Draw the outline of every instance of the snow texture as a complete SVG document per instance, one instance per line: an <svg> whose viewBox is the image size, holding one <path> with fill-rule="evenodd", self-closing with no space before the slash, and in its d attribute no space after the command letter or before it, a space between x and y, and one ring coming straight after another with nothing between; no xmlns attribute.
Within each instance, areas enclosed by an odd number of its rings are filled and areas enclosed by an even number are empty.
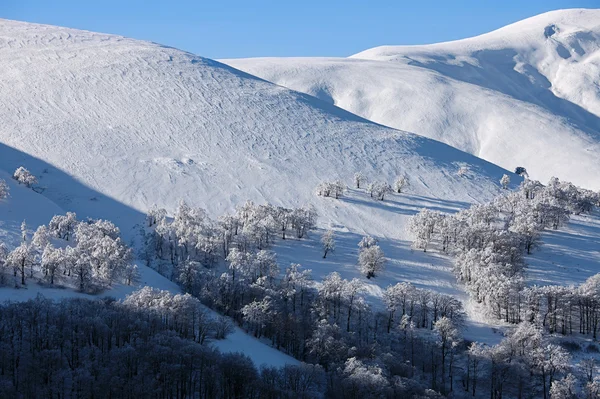
<svg viewBox="0 0 600 399"><path fill-rule="evenodd" d="M11 173L19 166L24 166L37 176L44 195L64 209L77 212L79 218L100 217L114 221L128 238L146 210L155 204L173 211L181 198L191 205L205 207L214 217L249 199L291 207L311 202L320 205L313 190L321 179L340 179L350 184L354 173L360 170L371 179L393 181L401 172L412 178L411 191L416 194L452 200L471 201L487 199L498 192L500 179L505 170L443 144L423 137L377 125L317 99L273 84L214 61L161 45L116 36L28 23L0 20L0 158L0 168ZM382 225L385 219L372 218L367 226L358 225L340 209L330 209L327 216L353 228L368 228ZM457 176L460 166L469 166L469 176Z"/></svg>
<svg viewBox="0 0 600 399"><path fill-rule="evenodd" d="M591 189L600 189L600 175L596 174L600 153L600 9L570 9L550 12L533 17L477 37L452 42L414 46L383 46L370 49L347 58L259 58L222 60L227 64L286 87L309 94L380 124L417 133L446 143L511 170L518 166L526 167L532 178L546 182L552 175Z"/></svg>

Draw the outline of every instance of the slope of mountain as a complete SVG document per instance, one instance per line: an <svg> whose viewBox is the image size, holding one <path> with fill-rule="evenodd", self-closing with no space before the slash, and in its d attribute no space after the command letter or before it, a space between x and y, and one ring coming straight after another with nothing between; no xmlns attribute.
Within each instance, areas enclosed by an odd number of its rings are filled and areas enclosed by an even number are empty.
<svg viewBox="0 0 600 399"><path fill-rule="evenodd" d="M64 209L77 211L80 217L91 216L108 218L122 227L124 233L141 219L141 214L154 204L173 210L181 199L205 208L215 217L248 199L292 206L312 202L318 205L323 216L351 228L364 230L378 229L390 219L384 212L357 222L348 207L320 206L313 187L321 180L341 178L349 184L354 171L361 170L370 178L390 181L401 173L411 176L413 194L464 201L488 198L498 191L498 181L505 170L443 144L423 137L377 125L310 96L286 89L214 61L160 45L121 37L49 26L2 20L0 26L0 167L9 172L22 164L38 176L45 195ZM456 172L465 165L470 172L459 176Z"/></svg>
<svg viewBox="0 0 600 399"><path fill-rule="evenodd" d="M551 12L530 18L478 37L452 42L419 46L383 46L364 51L349 58L276 58L223 60L228 64L283 86L310 94L378 123L418 133L444 142L509 169L524 165L532 177L544 181L554 175L593 189L600 189L600 176L596 172L600 156L600 10L574 9Z"/></svg>

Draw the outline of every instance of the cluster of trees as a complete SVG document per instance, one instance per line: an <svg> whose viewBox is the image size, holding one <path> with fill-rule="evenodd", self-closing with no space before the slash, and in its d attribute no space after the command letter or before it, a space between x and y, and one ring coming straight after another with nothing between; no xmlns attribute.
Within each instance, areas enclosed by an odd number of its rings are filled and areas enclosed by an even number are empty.
<svg viewBox="0 0 600 399"><path fill-rule="evenodd" d="M409 185L409 180L407 176L403 175L399 176L394 182L393 188L389 183L381 181L373 181L368 183L366 178L362 172L355 172L353 179L353 184L356 189L364 188L369 193L371 198L382 201L384 200L386 195L393 192L402 193ZM319 184L316 189L317 196L340 198L346 189L346 185L340 180L330 182L326 181Z"/></svg>
<svg viewBox="0 0 600 399"><path fill-rule="evenodd" d="M110 222L102 220L77 221L75 213L54 216L48 226L40 226L30 238L24 221L22 225L22 243L9 252L4 245L0 245L0 284L12 284L17 287L26 285L29 280L39 281L52 285L71 285L83 292L95 292L110 287L115 281L122 281L131 284L137 276L137 268L132 262L132 251L121 241L119 229Z"/></svg>
<svg viewBox="0 0 600 399"><path fill-rule="evenodd" d="M324 371L318 366L304 365L257 369L249 358L241 354L222 354L202 342L202 336L207 320L197 317L203 312L198 301L190 297L146 289L127 298L124 302L72 299L55 302L40 297L23 303L7 303L0 305L0 397L57 398L319 398L325 390ZM212 332L208 339L216 338Z"/></svg>
<svg viewBox="0 0 600 399"><path fill-rule="evenodd" d="M538 397L558 399L571 399L583 397L584 391L588 391L599 383L594 383L593 372L583 384L585 388L579 388L579 382L575 383L575 377L569 373L571 361L568 351L561 346L551 343L543 333L542 329L529 322L523 322L510 332L498 345L488 346L476 343L471 344L466 353L466 368L463 381L463 385L475 396L482 391L482 381L487 385L487 396L493 399L498 399L504 397ZM566 389L572 389L570 396L561 395ZM598 396L586 396L591 399Z"/></svg>
<svg viewBox="0 0 600 399"><path fill-rule="evenodd" d="M450 390L456 375L447 371L454 368L454 354L458 349L458 328L462 323L463 314L460 302L448 296L416 288L409 284L393 286L386 290L386 311L374 310L366 301L366 286L361 279L345 280L336 271L325 277L321 284L314 284L311 271L293 263L281 273L275 254L267 248L276 237L283 239L283 229L269 233L270 240L257 239L253 232L259 230L265 218L272 217L283 225L277 215L315 215L305 209L277 212L277 208L248 203L231 216L221 217L217 223L211 222L203 212L191 209L183 204L172 221L168 220L165 212L151 211L148 217L148 230L152 235L152 264L168 263L171 267L167 275L180 284L185 291L206 305L229 317L256 337L270 341L273 346L301 360L320 365L326 375L328 397L410 397L414 396L438 397L434 390ZM366 277L374 277L383 268L385 257L373 237L364 237L359 244L359 266ZM208 230L210 237L219 238L218 258L207 262L204 253L197 244L206 240ZM321 238L325 256L335 248L335 237L333 231L326 231ZM438 341L442 335L454 337L455 343L449 346ZM426 357L418 355L425 347L428 353ZM449 328L456 332L448 335L445 331ZM161 242L163 258L157 246ZM167 237L161 231L171 231ZM421 383L414 379L418 373ZM290 230L296 231L290 221ZM225 267L216 267L217 262Z"/></svg>
<svg viewBox="0 0 600 399"><path fill-rule="evenodd" d="M556 229L568 221L571 214L590 212L600 199L598 194L552 178L545 187L537 181L524 180L519 190L497 198L490 203L475 205L468 209L451 215L424 209L412 218L410 227L415 237L414 246L426 251L432 241L439 244L442 251L452 253L455 257L455 272L459 281L463 282L472 298L485 305L492 314L510 323L518 323L524 320L533 320L532 309L539 309L543 319L546 314L564 310L554 303L550 304L549 310L537 305L540 292L553 292L552 288L525 289L524 278L525 263L524 255L530 253L538 245L541 232L545 229ZM571 328L560 327L563 332Z"/></svg>
<svg viewBox="0 0 600 399"><path fill-rule="evenodd" d="M344 325L347 305L356 300L356 281L344 281L333 275L326 279L327 287L311 293L330 303L321 309L321 318L307 344L307 357L315 357L324 364L305 364L257 368L249 358L241 354L221 354L208 344L219 337L219 320L210 318L198 300L189 295L173 295L167 292L149 288L135 292L123 301L105 300L66 299L56 302L40 297L26 302L0 304L0 397L95 398L320 398L441 398L440 392L456 396L491 397L597 398L600 383L595 374L596 366L593 358L584 358L580 365L584 375L577 377L570 373L570 357L565 349L549 342L540 328L529 322L521 323L497 345L467 344L459 337L460 311L439 308L438 319L427 322L431 327L420 333L411 318L418 319L418 301L403 300L403 293L416 290L406 286L390 287L386 292L386 303L392 304L399 316L387 334L387 323L381 323L362 338L369 344L357 345L356 331L343 329L325 318L336 319ZM336 297L338 284L344 285L342 299ZM345 304L337 308L338 300Z"/></svg>
<svg viewBox="0 0 600 399"><path fill-rule="evenodd" d="M233 247L245 253L254 250L268 249L278 235L284 240L292 235L299 239L306 237L315 226L317 214L314 208L310 206L292 209L269 205L257 205L249 201L237 209L234 214L222 216L219 220L212 220L203 209L190 207L182 200L173 217L168 219L166 209L153 209L147 215L146 250L143 255L148 264L157 264L161 273L173 276L179 273L178 268L187 262L198 262L209 268L215 266L219 261L227 258Z"/></svg>
<svg viewBox="0 0 600 399"><path fill-rule="evenodd" d="M344 191L346 187L341 180L337 180L333 182L322 182L318 185L316 189L316 193L318 196L329 197L333 197L337 199L342 196Z"/></svg>

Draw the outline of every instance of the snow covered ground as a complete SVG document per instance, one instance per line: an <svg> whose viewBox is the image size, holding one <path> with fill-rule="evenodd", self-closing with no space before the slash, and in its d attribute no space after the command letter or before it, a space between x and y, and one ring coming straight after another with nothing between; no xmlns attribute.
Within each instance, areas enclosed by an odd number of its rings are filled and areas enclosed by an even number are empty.
<svg viewBox="0 0 600 399"><path fill-rule="evenodd" d="M579 285L593 275L600 273L600 212L596 211L591 215L572 216L571 220L568 225L555 231L551 230L543 233L541 247L531 255L527 257L528 269L527 276L530 284L545 285Z"/></svg>
<svg viewBox="0 0 600 399"><path fill-rule="evenodd" d="M290 207L316 201L313 192L319 181L340 178L349 184L354 173L360 170L371 180L392 181L401 172L411 177L413 193L425 196L464 201L484 200L497 193L500 179L505 170L441 143L416 135L380 126L313 97L286 89L211 60L161 45L109 35L57 27L2 20L0 24L0 147L0 168L10 173L22 164L40 178L43 194L64 209L76 211L80 217L90 216L111 219L127 237L146 211L154 204L172 211L182 198L191 205L206 208L212 216L217 216L250 199ZM330 217L354 229L384 225L385 220L371 218L368 226L359 226L332 209ZM457 176L460 166L469 166L468 176Z"/></svg>
<svg viewBox="0 0 600 399"><path fill-rule="evenodd" d="M552 175L595 190L600 188L600 178L596 172L600 152L600 10L572 9L551 12L521 21L485 35L453 42L419 46L385 46L373 48L347 58L259 58L222 60L227 64L286 87L309 94L380 124L417 133L446 143L512 170L517 166L525 166L532 178L546 182Z"/></svg>

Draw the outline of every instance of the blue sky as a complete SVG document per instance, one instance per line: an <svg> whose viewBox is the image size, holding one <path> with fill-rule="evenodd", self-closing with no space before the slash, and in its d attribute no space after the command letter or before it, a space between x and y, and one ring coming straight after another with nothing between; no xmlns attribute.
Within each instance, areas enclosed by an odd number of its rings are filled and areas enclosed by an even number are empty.
<svg viewBox="0 0 600 399"><path fill-rule="evenodd" d="M451 40L477 35L546 11L564 8L600 8L600 0L415 0L381 0L345 1L332 0L268 1L218 0L214 1L172 0L168 1L140 0L0 0L0 17L4 18L57 25L121 35L158 42L212 58L228 58L270 56L346 56L374 46L388 44L420 44Z"/></svg>

